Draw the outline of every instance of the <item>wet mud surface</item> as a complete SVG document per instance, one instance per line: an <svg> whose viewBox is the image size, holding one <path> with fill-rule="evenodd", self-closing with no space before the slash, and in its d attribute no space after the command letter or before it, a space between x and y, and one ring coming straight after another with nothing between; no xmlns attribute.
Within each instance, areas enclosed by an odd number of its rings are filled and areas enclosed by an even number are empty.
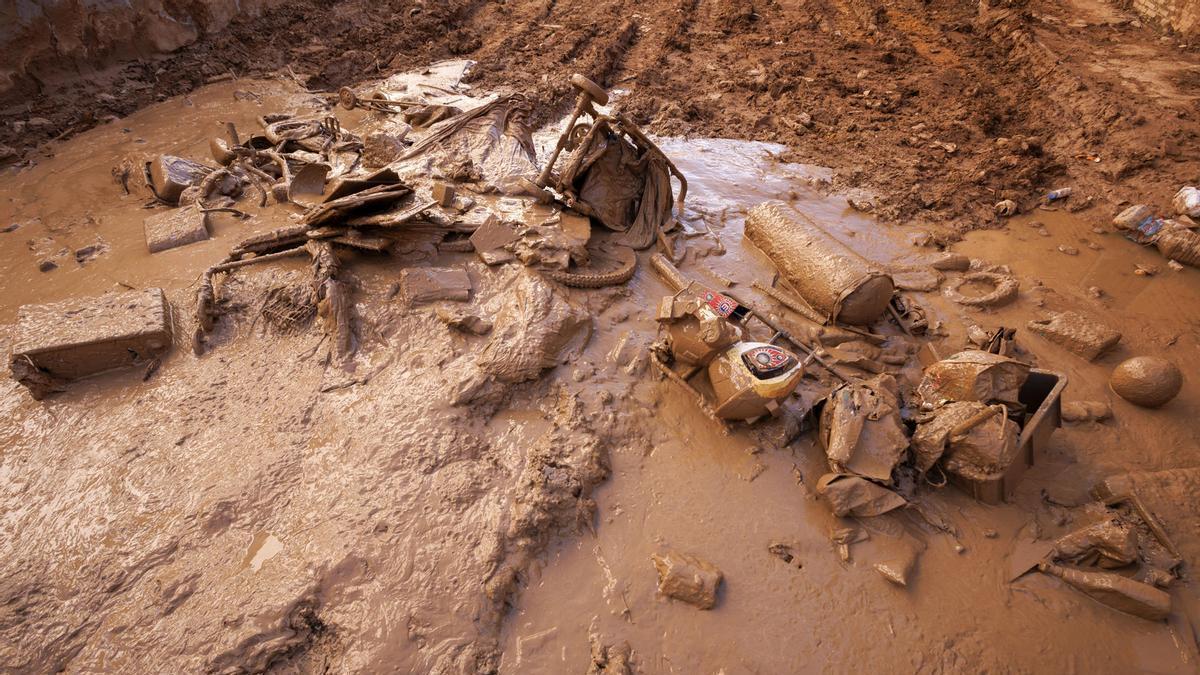
<svg viewBox="0 0 1200 675"><path fill-rule="evenodd" d="M647 366L657 303L670 290L647 265L648 250L628 284L595 290L564 289L528 270L486 267L470 254L442 253L417 245L390 258L350 258L362 347L347 368L329 362L318 328L279 331L254 311L267 289L307 280L300 260L237 273L222 288L231 308L198 358L179 329L174 349L154 372L124 370L88 379L41 403L8 379L0 387L0 662L12 672L381 672L583 672L596 663L596 645L628 644L638 673L844 670L1195 672L1197 658L1191 629L1117 613L1044 574L1009 582L1009 555L1031 526L1050 538L1082 524L1092 485L1117 473L1196 467L1200 402L1197 269L1169 270L1161 256L1112 232L1112 210L1100 204L1083 211L1033 209L996 229L970 232L949 250L1011 269L1021 288L1011 303L992 309L963 306L938 291L912 293L929 311L934 344L946 355L966 345L968 327L1016 327L1022 357L1070 377L1064 401L1107 401L1112 419L1060 428L1025 476L1012 503L989 507L948 486L921 501L955 536L907 513L855 521L835 518L815 494L826 461L810 426L797 439L785 419L722 432L688 394ZM151 255L143 240L144 191L125 196L109 171L125 157L165 152L201 158L225 121L253 129L255 116L278 110L326 112L325 103L293 82L256 80L214 84L83 132L0 184L0 235L0 347L8 355L19 305L159 286L175 307L191 307L201 274L246 235L288 224L288 208L244 206L254 218L217 223L212 239ZM788 316L751 283L770 283L775 267L742 237L746 211L768 199L788 201L868 260L894 267L932 253L927 225L892 226L849 206L843 174L780 144L670 135L722 126L672 127L663 117L661 147L689 178L683 274ZM496 322L490 336L449 329L432 305L411 307L392 291L405 267L465 266L474 289L466 306ZM1183 392L1160 410L1137 408L1108 391L1108 376L1119 362L1136 355L1163 356L1184 368ZM716 565L724 576L711 612L658 596L653 554L679 550ZM1124 337L1092 362L1023 329L1045 311L1099 314ZM1175 611L1200 617L1190 565L1171 589ZM910 557L918 562L906 588L887 582L874 565ZM843 561L832 538L847 525L867 532ZM371 114L335 110L343 126L359 131L379 124ZM907 344L896 324L880 320L871 329ZM840 10L830 21L866 21L872 16ZM727 20L731 30L760 21L753 13ZM485 67L477 88L505 72ZM646 92L629 82L631 106ZM920 377L915 358L900 373ZM542 157L552 130L537 135Z"/></svg>

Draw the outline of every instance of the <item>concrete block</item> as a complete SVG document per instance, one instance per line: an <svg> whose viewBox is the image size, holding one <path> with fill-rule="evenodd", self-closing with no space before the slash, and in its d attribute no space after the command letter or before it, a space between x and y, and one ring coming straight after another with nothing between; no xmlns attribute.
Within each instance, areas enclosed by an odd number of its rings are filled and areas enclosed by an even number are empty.
<svg viewBox="0 0 1200 675"><path fill-rule="evenodd" d="M210 235L205 222L205 215L193 207L187 206L158 213L149 217L144 220L144 230L148 250L153 253L209 239Z"/></svg>
<svg viewBox="0 0 1200 675"><path fill-rule="evenodd" d="M70 380L145 361L166 352L171 346L170 308L161 289L152 288L47 304L22 306L19 310L11 361L15 378L25 383L18 370L28 374L32 365L39 373L64 380Z"/></svg>
<svg viewBox="0 0 1200 675"><path fill-rule="evenodd" d="M185 189L191 186L197 185L214 169L198 162L170 155L159 155L150 165L150 177L156 194L167 203L178 204L180 196Z"/></svg>

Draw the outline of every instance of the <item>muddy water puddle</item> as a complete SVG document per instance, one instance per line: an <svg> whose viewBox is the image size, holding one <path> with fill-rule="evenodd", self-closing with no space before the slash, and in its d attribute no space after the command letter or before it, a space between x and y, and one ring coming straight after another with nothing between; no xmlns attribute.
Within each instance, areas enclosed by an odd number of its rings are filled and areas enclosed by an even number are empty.
<svg viewBox="0 0 1200 675"><path fill-rule="evenodd" d="M242 328L202 360L179 348L146 385L128 374L97 377L44 407L29 403L11 386L0 400L0 462L13 450L23 463L0 465L9 481L9 539L44 526L54 543L23 534L19 551L51 561L23 594L121 581L124 595L47 613L70 624L88 611L104 618L73 668L138 663L138 650L167 649L178 642L137 644L132 628L158 626L162 636L185 635L200 628L221 643L220 663L262 665L253 645L296 639L295 626L331 625L343 648L309 637L299 644L335 671L470 669L472 640L486 641L489 616L480 591L496 563L495 542L509 525L512 494L499 488L529 467L536 445L582 443L579 428L557 437L565 391L590 409L611 409L610 478L593 493L599 516L578 536L556 545L525 572L498 634L501 672L583 672L589 661L589 634L632 644L642 673L971 670L1189 672L1183 649L1166 627L1116 613L1039 575L1008 585L1006 562L1015 534L1032 520L1047 519L1042 490L1067 501L1079 499L1097 478L1124 469L1193 466L1200 384L1192 377L1169 410L1147 412L1114 400L1114 422L1057 431L1050 453L1026 475L1015 504L988 507L948 488L935 499L960 536L946 536L908 515L861 526L870 537L842 561L830 539L840 522L812 494L813 483L827 469L811 432L782 450L741 426L726 434L699 411L688 394L654 376L637 355L655 334L654 308L667 288L643 262L632 282L609 297L570 292L593 311L593 335L581 357L560 365L494 410L444 406L443 369L482 343L452 335L427 313L394 311L355 377L379 369L369 384L334 388L309 353L316 334L277 338ZM277 83L219 84L81 135L27 172L3 176L0 221L21 226L0 236L0 322L11 322L20 304L157 284L186 304L197 276L245 235L286 223L289 210L271 206L250 222L220 225L208 241L153 255L145 253L138 179L124 198L108 171L128 154L168 152L202 159L224 120L250 130L261 113L309 107L312 98ZM998 310L968 310L935 293L916 294L949 334L939 342L947 353L962 345L966 321L1020 327L1042 307L1094 309L1126 334L1120 350L1093 365L1022 332L1018 338L1048 366L1070 375L1069 397L1106 398L1106 374L1123 356L1151 352L1195 363L1196 270L1169 271L1160 256L1112 234L1094 234L1106 217L1086 213L1041 212L1009 222L1006 229L972 233L953 250L1011 268L1023 280L1020 299ZM882 264L916 255L911 229L888 228L826 192L827 169L778 162L779 145L728 140L658 139L689 180L682 272L779 312L751 283L772 281L773 267L741 237L745 210L769 198L789 202L826 226L843 243ZM650 555L668 548L696 555L718 566L726 576L712 612L660 599ZM355 262L364 310L371 317L393 311L385 293L403 264L366 258ZM906 589L888 583L871 565L913 545L921 549L916 575ZM336 111L348 129L381 123L359 111ZM197 669L214 654L186 648L172 657ZM89 569L86 554L100 540L118 552ZM108 251L80 265L73 252L99 239ZM490 272L472 267L478 296L491 297ZM38 272L39 257L67 250L57 270ZM1160 268L1154 277L1134 275L1137 263ZM216 581L208 570L232 569L234 580ZM873 328L898 340L898 327L880 322ZM70 454L38 454L37 445L70 449ZM471 256L453 255L437 264L467 263ZM60 477L85 506L64 497Z"/></svg>

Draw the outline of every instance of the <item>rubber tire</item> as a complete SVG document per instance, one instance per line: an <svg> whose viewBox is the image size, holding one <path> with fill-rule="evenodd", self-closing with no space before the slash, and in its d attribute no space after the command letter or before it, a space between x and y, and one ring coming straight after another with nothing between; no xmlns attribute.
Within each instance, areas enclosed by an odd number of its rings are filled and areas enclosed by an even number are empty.
<svg viewBox="0 0 1200 675"><path fill-rule="evenodd" d="M594 102L602 106L607 105L609 101L608 93L597 84L591 80L578 73L571 75L569 79L570 83L582 92L586 93L592 98Z"/></svg>

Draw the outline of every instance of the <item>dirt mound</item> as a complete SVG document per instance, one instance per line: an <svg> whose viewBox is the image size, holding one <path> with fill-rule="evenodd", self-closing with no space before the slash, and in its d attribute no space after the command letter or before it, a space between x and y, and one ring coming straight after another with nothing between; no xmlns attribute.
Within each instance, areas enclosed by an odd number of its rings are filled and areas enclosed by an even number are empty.
<svg viewBox="0 0 1200 675"><path fill-rule="evenodd" d="M130 61L113 73L54 83L28 78L8 97L0 143L22 151L220 77L278 74L322 91L455 55L479 61L471 79L490 89L526 92L538 102L535 125L560 115L574 95L565 75L578 70L603 85L630 91L620 104L657 134L696 134L785 142L792 160L836 165L836 188L868 188L878 196L858 204L892 221L937 223L941 235L1000 224L990 207L1009 197L1028 210L1045 189L1073 184L1075 208L1149 195L1160 201L1200 169L1200 159L1181 150L1196 143L1195 109L1185 84L1200 71L1200 59L1111 11L1093 15L1073 6L1040 2L1002 3L1002 8L967 0L879 2L854 0L833 4L809 1L785 5L745 0L731 3L515 0L511 2L392 0L385 2L307 0L235 17L226 28L165 56ZM73 64L80 58L73 52L60 57Z"/></svg>

